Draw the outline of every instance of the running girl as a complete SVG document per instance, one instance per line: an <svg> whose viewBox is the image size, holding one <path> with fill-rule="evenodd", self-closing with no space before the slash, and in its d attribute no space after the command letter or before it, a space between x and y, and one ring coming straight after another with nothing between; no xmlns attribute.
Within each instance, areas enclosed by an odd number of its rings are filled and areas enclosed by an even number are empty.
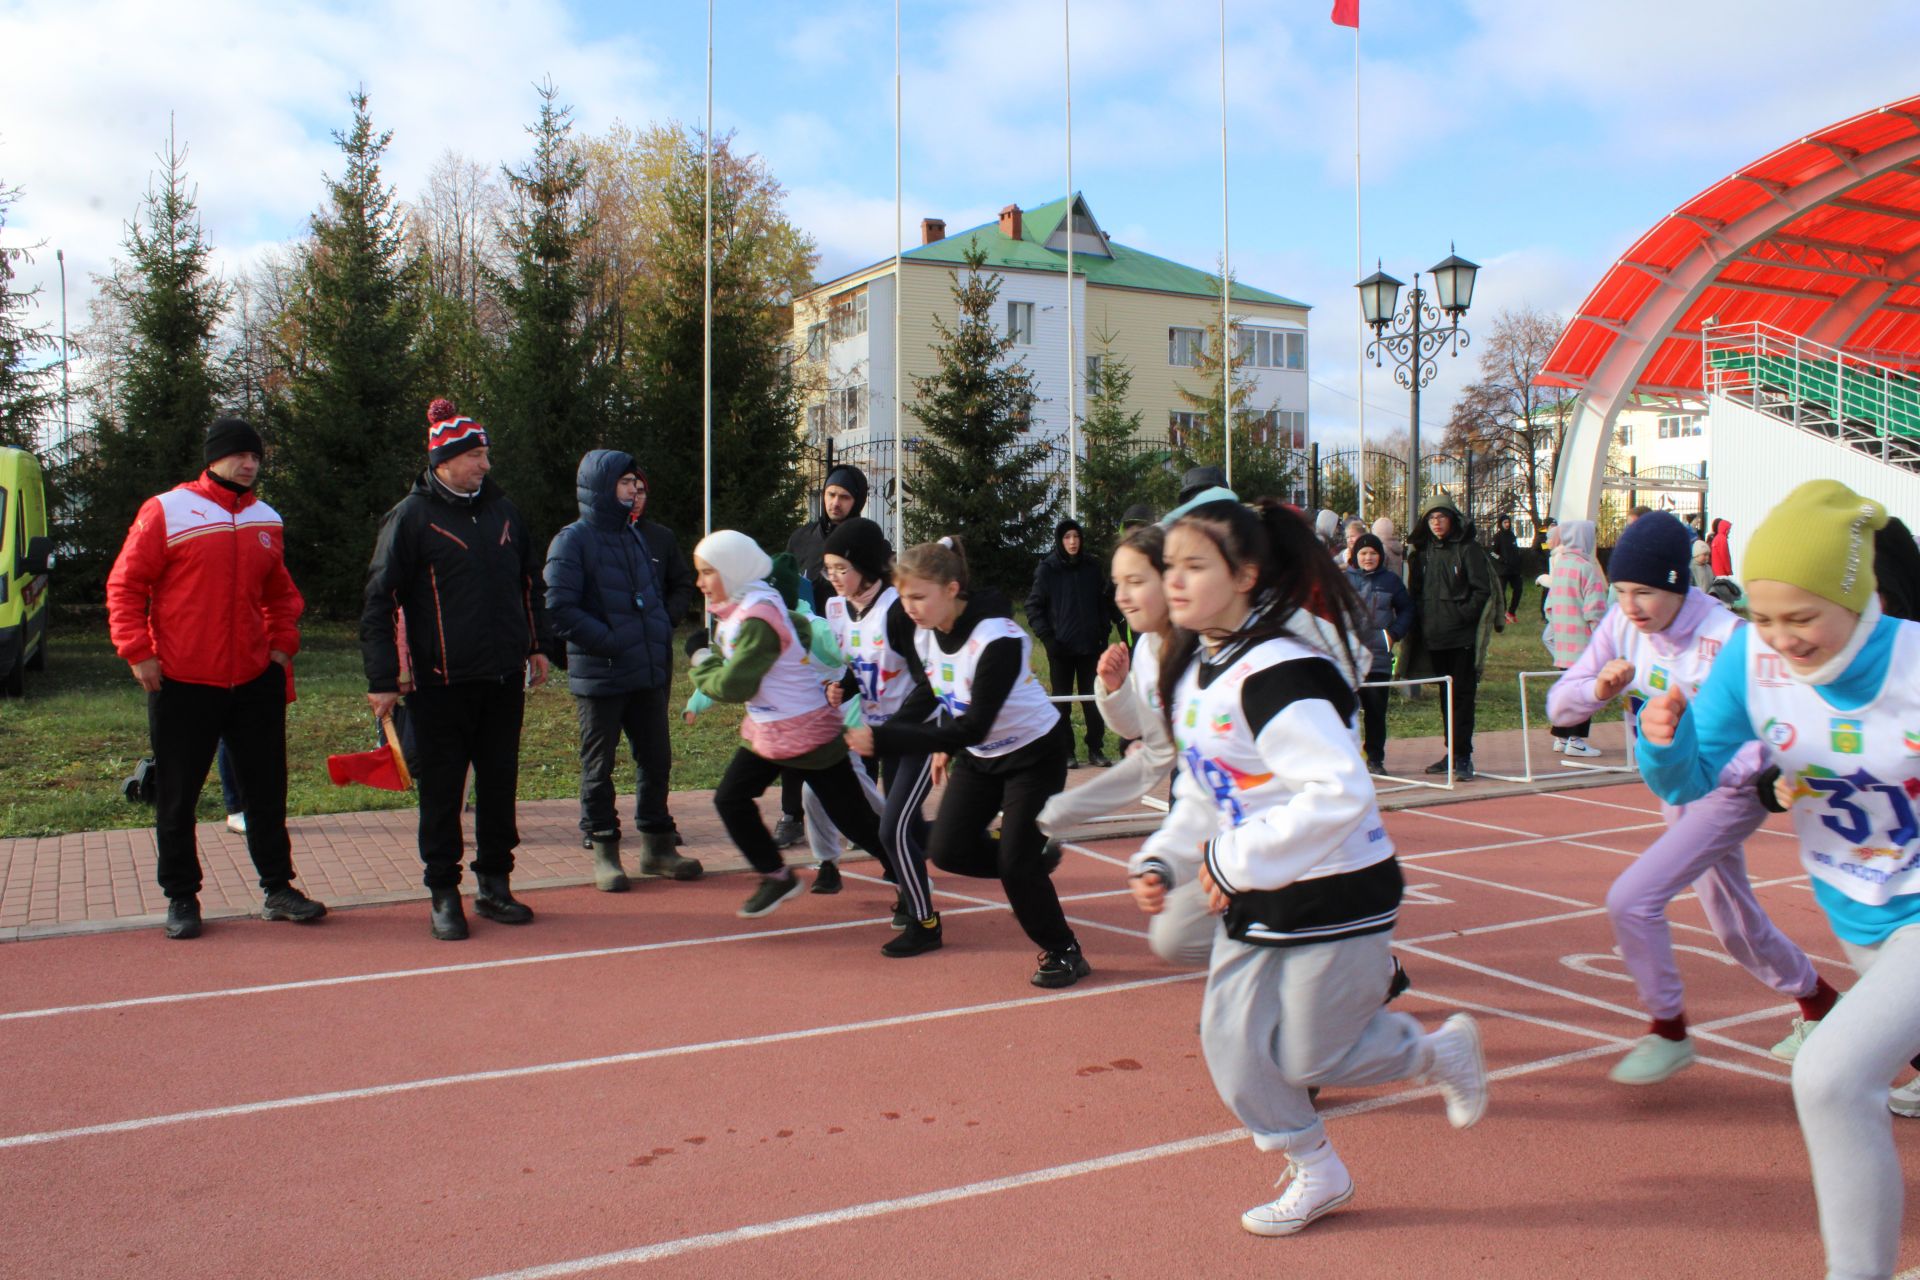
<svg viewBox="0 0 1920 1280"><path fill-rule="evenodd" d="M951 754L945 791L929 837L928 856L936 866L959 875L999 879L1020 925L1041 950L1033 986L1067 988L1091 972L1051 883L1036 819L1045 801L1065 786L1066 746L1055 734L1059 716L1030 670L1031 638L1010 618L990 616L969 597L966 561L957 539L911 547L900 559L894 581L906 613L915 625L914 650L926 678L900 712L880 727L849 729L847 743L862 755ZM949 717L933 724L923 720L936 705ZM998 839L988 829L996 812L1002 816Z"/></svg>
<svg viewBox="0 0 1920 1280"><path fill-rule="evenodd" d="M797 775L815 790L834 823L864 849L880 848L877 819L861 792L840 736L840 718L829 704L808 647L811 635L798 629L815 624L791 614L767 579L773 561L747 534L719 529L700 541L693 552L697 586L717 619L716 653L705 649L694 655L691 677L696 690L717 701L747 704L740 731L745 744L736 752L714 794L714 806L730 837L762 878L738 914L749 919L767 915L804 886L783 860L759 813L757 800L767 787L785 775Z"/></svg>
<svg viewBox="0 0 1920 1280"><path fill-rule="evenodd" d="M857 515L838 525L825 541L824 569L838 594L826 603L827 618L849 663L848 685L842 691L859 697L859 720L870 729L885 725L900 713L914 687L913 625L901 607L897 590L889 583L895 554L880 525ZM882 955L899 959L939 949L943 942L940 916L932 907L925 852L927 826L920 809L930 788L931 758L922 752L908 755L875 755L866 762L878 765L884 785L880 826L882 851L898 888L893 925L901 933L881 947ZM838 838L823 813L816 823L809 797L808 828Z"/></svg>
<svg viewBox="0 0 1920 1280"><path fill-rule="evenodd" d="M1176 635L1162 661L1160 692L1185 775L1167 822L1147 843L1144 865L1174 888L1196 878L1226 925L1215 933L1200 1033L1214 1085L1263 1150L1286 1154L1286 1187L1278 1199L1245 1212L1242 1227L1256 1235L1291 1235L1352 1199L1354 1182L1330 1144L1308 1094L1316 1085L1378 1084L1428 1073L1444 1094L1449 1120L1462 1129L1482 1117L1488 1096L1477 1026L1462 1013L1427 1034L1414 1018L1381 1007L1394 971L1390 948L1403 883L1352 728L1357 703L1352 685L1328 655L1287 634L1287 621L1317 598L1331 615L1342 651L1352 651L1347 623L1358 606L1343 576L1300 517L1268 498L1254 509L1229 500L1202 505L1176 521L1167 534L1165 591Z"/></svg>
<svg viewBox="0 0 1920 1280"><path fill-rule="evenodd" d="M1771 746L1815 896L1860 977L1801 1047L1793 1065L1793 1092L1810 1161L1830 1279L1885 1280L1895 1272L1905 1188L1888 1112L1888 1085L1920 1043L1920 826L1914 799L1920 792L1920 679L1920 624L1885 617L1877 600L1872 537L1888 518L1883 507L1833 480L1814 480L1797 487L1755 530L1744 554L1751 626L1732 632L1692 706L1683 687L1663 691L1641 713L1640 759L1649 785L1669 803L1686 803L1713 792L1727 766L1756 739Z"/></svg>
<svg viewBox="0 0 1920 1280"><path fill-rule="evenodd" d="M1608 892L1607 906L1621 954L1651 1016L1650 1030L1609 1073L1617 1083L1647 1085L1665 1080L1695 1060L1683 1007L1683 989L1665 913L1670 902L1690 885L1695 888L1709 925L1729 954L1764 984L1798 1001L1801 1015L1772 1053L1791 1062L1807 1034L1833 1007L1837 992L1817 975L1808 957L1766 916L1748 880L1743 844L1768 816L1752 784L1766 762L1765 747L1757 741L1746 744L1727 762L1710 793L1684 806L1663 805L1668 831L1623 872ZM1621 533L1608 568L1618 598L1594 630L1592 640L1548 694L1548 715L1556 725L1589 724L1594 713L1623 692L1645 700L1676 688L1689 695L1698 690L1733 635L1745 625L1736 615L1691 584L1692 531L1668 512L1640 516Z"/></svg>

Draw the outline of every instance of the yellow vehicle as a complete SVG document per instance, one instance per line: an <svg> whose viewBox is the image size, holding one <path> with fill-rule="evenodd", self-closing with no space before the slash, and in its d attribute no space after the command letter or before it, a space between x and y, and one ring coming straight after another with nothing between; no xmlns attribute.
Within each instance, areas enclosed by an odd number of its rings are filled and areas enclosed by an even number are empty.
<svg viewBox="0 0 1920 1280"><path fill-rule="evenodd" d="M0 696L22 696L26 670L43 670L46 658L49 581L53 555L42 470L34 454L18 449L0 446Z"/></svg>

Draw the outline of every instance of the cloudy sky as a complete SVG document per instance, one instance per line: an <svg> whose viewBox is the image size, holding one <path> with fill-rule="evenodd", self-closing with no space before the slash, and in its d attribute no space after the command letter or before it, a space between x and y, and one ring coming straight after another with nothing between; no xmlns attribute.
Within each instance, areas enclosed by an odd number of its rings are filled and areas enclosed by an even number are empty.
<svg viewBox="0 0 1920 1280"><path fill-rule="evenodd" d="M408 198L447 150L492 163L523 158L536 81L552 76L584 129L704 115L707 8L698 0L183 0L0 0L0 182L25 189L3 234L10 244L44 242L25 280L45 285L43 315L58 318L53 249L67 253L70 317L82 317L91 276L116 255L173 118L223 272L301 231L339 157L332 143L355 85L369 90L376 124L394 131L387 178ZM1737 167L1821 125L1919 91L1920 6L1909 0L1545 3L1535 0L1363 0L1364 256L1404 279L1457 249L1485 266L1470 328L1507 306L1572 310L1608 263L1661 215ZM1312 430L1322 439L1351 435L1356 419L1352 35L1328 22L1329 0L1226 0L1226 70L1232 261L1239 279L1313 303ZM714 115L787 184L792 216L818 239L824 279L892 253L894 5L888 0L716 0ZM1221 251L1221 43L1217 5L1187 0L1071 0L1074 181L1115 240L1204 267ZM990 218L1001 205L1049 200L1065 190L1065 50L1059 0L903 0L904 218L912 244L922 216L942 216L954 230ZM1368 431L1405 428L1405 401L1386 371L1367 370ZM1446 370L1426 422L1435 430L1467 364Z"/></svg>

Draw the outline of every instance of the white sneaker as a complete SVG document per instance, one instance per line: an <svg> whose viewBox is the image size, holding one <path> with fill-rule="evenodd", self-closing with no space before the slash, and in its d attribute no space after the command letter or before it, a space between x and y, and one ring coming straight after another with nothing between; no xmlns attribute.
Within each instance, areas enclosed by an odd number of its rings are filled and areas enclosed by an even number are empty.
<svg viewBox="0 0 1920 1280"><path fill-rule="evenodd" d="M1787 1036L1770 1048L1770 1055L1779 1060L1792 1063L1806 1040L1818 1028L1819 1020L1807 1020L1800 1017L1793 1017Z"/></svg>
<svg viewBox="0 0 1920 1280"><path fill-rule="evenodd" d="M1889 1109L1895 1115L1907 1118L1920 1118L1920 1075L1903 1085L1892 1089L1889 1095Z"/></svg>
<svg viewBox="0 0 1920 1280"><path fill-rule="evenodd" d="M1250 1233L1270 1237L1295 1234L1321 1217L1348 1203L1354 1194L1354 1184L1350 1174L1329 1144L1323 1142L1319 1148L1301 1158L1290 1158L1283 1193L1277 1199L1249 1210L1242 1215L1242 1227Z"/></svg>
<svg viewBox="0 0 1920 1280"><path fill-rule="evenodd" d="M1552 748L1555 753L1564 753L1566 748L1567 739L1556 737L1552 739Z"/></svg>
<svg viewBox="0 0 1920 1280"><path fill-rule="evenodd" d="M1430 1055L1426 1078L1439 1087L1445 1101L1449 1122L1457 1129L1469 1128L1484 1115L1488 1101L1488 1079L1477 1025L1470 1015L1458 1013L1447 1018L1441 1027L1424 1038Z"/></svg>
<svg viewBox="0 0 1920 1280"><path fill-rule="evenodd" d="M1585 739L1577 738L1571 738L1566 740L1564 752L1568 757L1597 758L1604 754L1602 750L1589 744Z"/></svg>
<svg viewBox="0 0 1920 1280"><path fill-rule="evenodd" d="M1652 1033L1641 1037L1634 1046L1609 1072L1609 1078L1617 1083L1639 1086L1661 1083L1694 1062L1695 1054L1691 1037L1685 1037L1676 1041Z"/></svg>
<svg viewBox="0 0 1920 1280"><path fill-rule="evenodd" d="M244 812L228 814L225 820L226 828L233 832L244 835L246 831L246 820Z"/></svg>

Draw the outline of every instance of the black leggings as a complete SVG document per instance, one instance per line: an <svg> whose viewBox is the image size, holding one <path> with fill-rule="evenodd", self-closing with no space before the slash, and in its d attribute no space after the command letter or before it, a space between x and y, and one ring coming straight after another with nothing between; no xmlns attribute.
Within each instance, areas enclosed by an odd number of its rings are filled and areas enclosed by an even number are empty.
<svg viewBox="0 0 1920 1280"><path fill-rule="evenodd" d="M970 752L956 752L928 844L928 858L942 870L973 878L998 879L1023 930L1035 944L1048 951L1060 951L1076 943L1043 860L1045 839L1035 823L1044 802L1065 788L1066 760L1059 736L1052 735L990 762L993 772L987 772ZM998 838L988 828L996 812L1002 816Z"/></svg>
<svg viewBox="0 0 1920 1280"><path fill-rule="evenodd" d="M1520 605L1524 589L1524 579L1520 574L1502 576L1498 581L1505 587L1508 600L1505 611L1508 615L1515 615Z"/></svg>
<svg viewBox="0 0 1920 1280"><path fill-rule="evenodd" d="M778 873L785 864L759 812L758 799L775 780L796 775L801 783L812 788L835 827L853 843L867 850L881 849L879 823L854 773L852 764L844 754L822 769L802 769L781 761L769 760L742 746L736 752L714 794L714 807L730 837L756 871L764 875Z"/></svg>

